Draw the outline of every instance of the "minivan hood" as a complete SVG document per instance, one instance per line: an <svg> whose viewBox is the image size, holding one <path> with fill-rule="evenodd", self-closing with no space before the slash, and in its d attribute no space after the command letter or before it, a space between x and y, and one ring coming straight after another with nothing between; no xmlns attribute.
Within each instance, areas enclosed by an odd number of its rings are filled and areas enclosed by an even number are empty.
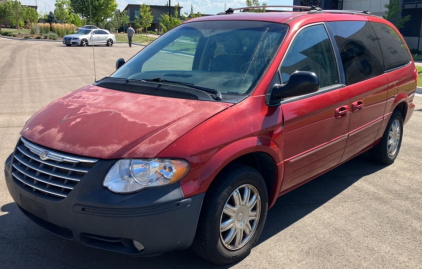
<svg viewBox="0 0 422 269"><path fill-rule="evenodd" d="M123 158L152 158L178 138L197 125L230 106L228 103L200 101L161 97L112 90L90 85L73 92L51 103L35 114L26 124L21 132L22 136L29 140L46 147L65 152L90 157L106 159Z"/></svg>

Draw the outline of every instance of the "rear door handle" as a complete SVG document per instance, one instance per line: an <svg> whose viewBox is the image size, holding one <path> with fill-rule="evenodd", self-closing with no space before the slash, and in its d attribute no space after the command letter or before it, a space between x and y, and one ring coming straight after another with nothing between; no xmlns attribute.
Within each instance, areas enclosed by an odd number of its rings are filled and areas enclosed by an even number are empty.
<svg viewBox="0 0 422 269"><path fill-rule="evenodd" d="M340 107L335 110L335 117L337 118L341 118L347 115L349 111L349 107L346 105L341 107Z"/></svg>
<svg viewBox="0 0 422 269"><path fill-rule="evenodd" d="M358 100L358 101L352 103L352 112L354 112L358 111L363 108L364 104L362 100Z"/></svg>

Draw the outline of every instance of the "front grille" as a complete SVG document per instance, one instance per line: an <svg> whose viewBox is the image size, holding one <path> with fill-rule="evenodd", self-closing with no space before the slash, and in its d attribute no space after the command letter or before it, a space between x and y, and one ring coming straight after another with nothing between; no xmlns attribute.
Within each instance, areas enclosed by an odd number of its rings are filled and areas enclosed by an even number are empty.
<svg viewBox="0 0 422 269"><path fill-rule="evenodd" d="M14 153L12 172L13 177L16 183L37 195L53 200L60 200L65 198L83 177L98 160L96 159L81 157L74 155L60 153L37 145L30 142L22 137L17 146Z"/></svg>

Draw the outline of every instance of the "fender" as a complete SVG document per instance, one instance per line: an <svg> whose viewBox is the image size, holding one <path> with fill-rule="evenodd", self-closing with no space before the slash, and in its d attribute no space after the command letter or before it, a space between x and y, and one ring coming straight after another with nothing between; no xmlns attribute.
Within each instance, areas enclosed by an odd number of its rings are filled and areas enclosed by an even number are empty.
<svg viewBox="0 0 422 269"><path fill-rule="evenodd" d="M384 118L377 135L375 140L373 144L373 146L377 145L380 141L381 140L391 116L393 112L397 107L399 105L404 102L406 106L406 115L404 115L403 122L405 123L407 118L408 119L409 119L411 114L407 113L409 112L408 95L404 92L400 92L395 98L390 108L386 108Z"/></svg>
<svg viewBox="0 0 422 269"><path fill-rule="evenodd" d="M231 143L216 151L214 155L210 157L197 178L195 177L181 181L181 188L186 198L206 191L220 171L230 163L236 159L242 156L250 153L261 152L268 154L273 160L276 166L275 169L275 177L274 185L271 190L269 204L272 205L274 200L277 198L278 190L281 184L280 175L282 175L282 165L278 165L282 160L282 151L270 138L261 136L259 137L248 137Z"/></svg>
<svg viewBox="0 0 422 269"><path fill-rule="evenodd" d="M406 92L399 92L394 100L389 112L392 113L394 110L400 103L405 102L406 104L407 111L408 107L408 103L407 101L408 99L408 94L407 96Z"/></svg>

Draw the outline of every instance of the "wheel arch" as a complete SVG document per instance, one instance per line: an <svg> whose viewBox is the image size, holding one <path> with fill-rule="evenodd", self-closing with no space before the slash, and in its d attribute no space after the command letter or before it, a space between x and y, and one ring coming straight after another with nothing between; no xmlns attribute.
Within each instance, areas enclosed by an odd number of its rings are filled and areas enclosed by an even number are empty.
<svg viewBox="0 0 422 269"><path fill-rule="evenodd" d="M209 189L211 185L218 184L218 176L224 169L228 169L232 163L239 163L247 165L257 170L263 177L267 186L269 201L269 208L273 205L278 196L278 191L281 185L282 165L280 163L282 159L281 155L281 151L278 146L272 147L268 146L271 141L271 139L263 137L251 137L231 144L218 151L207 163L201 173L199 179L195 184L198 190L205 191ZM192 182L187 182L187 184L182 186L183 192L189 195L188 192L192 192Z"/></svg>
<svg viewBox="0 0 422 269"><path fill-rule="evenodd" d="M397 104L393 111L396 110L398 110L401 114L403 118L403 122L405 122L407 114L408 108L407 102L404 100L401 101L401 102Z"/></svg>
<svg viewBox="0 0 422 269"><path fill-rule="evenodd" d="M398 110L402 115L403 119L403 122L405 122L408 110L407 98L408 98L407 94L403 92L400 92L396 97L393 103L393 104L392 108L390 112L392 113L394 110Z"/></svg>

